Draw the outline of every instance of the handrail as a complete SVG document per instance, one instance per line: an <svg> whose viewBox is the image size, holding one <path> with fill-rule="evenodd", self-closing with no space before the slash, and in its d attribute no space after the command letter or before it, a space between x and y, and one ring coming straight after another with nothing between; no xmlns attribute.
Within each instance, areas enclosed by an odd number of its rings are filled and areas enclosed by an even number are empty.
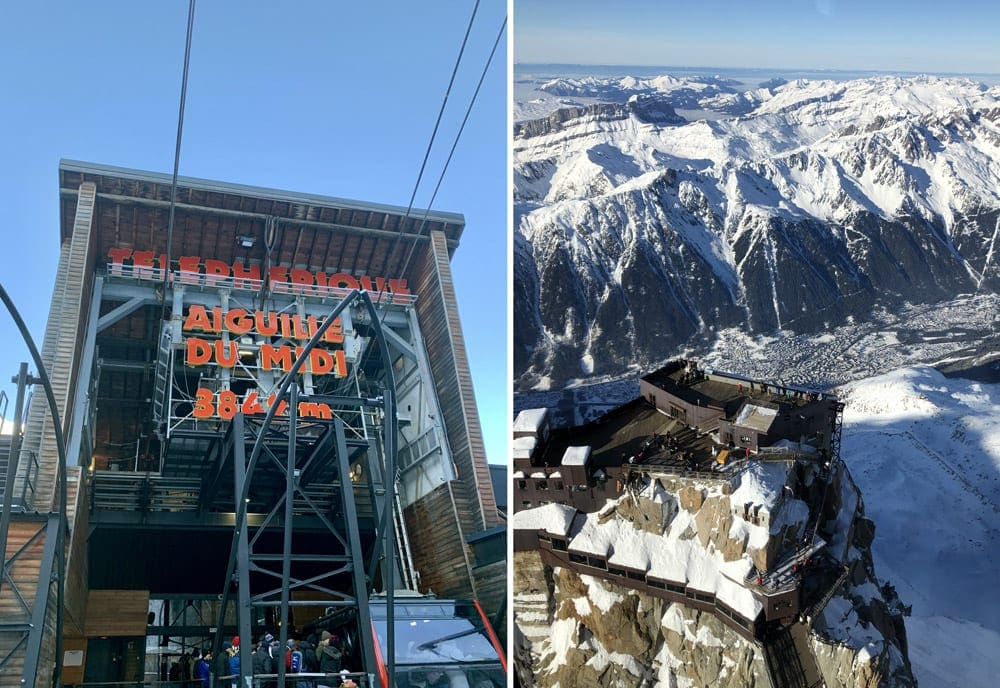
<svg viewBox="0 0 1000 688"><path fill-rule="evenodd" d="M37 454L30 449L27 453L29 461L25 473L21 494L21 504L24 509L30 508L34 506L35 485L40 469Z"/></svg>
<svg viewBox="0 0 1000 688"><path fill-rule="evenodd" d="M32 509L34 505L34 500L37 478L40 468L36 453L22 446L19 453L22 458L27 458L26 462L18 461L19 471L23 470L20 495L19 496L12 494L12 504L24 511ZM2 486L6 479L6 467L0 475L0 492L2 492ZM8 462L13 459L8 455ZM17 481L15 477L15 486Z"/></svg>
<svg viewBox="0 0 1000 688"><path fill-rule="evenodd" d="M842 587L851 571L851 567L847 565L843 565L843 569L840 575L819 601L808 609L806 615L810 620L811 627L811 621L816 615L824 610L826 606L832 598Z"/></svg>
<svg viewBox="0 0 1000 688"><path fill-rule="evenodd" d="M118 510L167 511L173 512L190 511L197 511L201 485L199 478L168 477L138 473L99 471L91 472L90 509Z"/></svg>
<svg viewBox="0 0 1000 688"><path fill-rule="evenodd" d="M235 277L180 270L169 270L169 281L183 285L214 288L226 288L236 290L258 292L262 290L266 281L272 293L310 296L342 299L352 292L353 288L337 287L244 277ZM161 268L126 265L119 263L106 263L106 274L110 277L136 281L148 281L162 283L164 279L164 272ZM398 293L383 289L377 291L373 289L368 292L375 303L408 306L414 306L418 295Z"/></svg>

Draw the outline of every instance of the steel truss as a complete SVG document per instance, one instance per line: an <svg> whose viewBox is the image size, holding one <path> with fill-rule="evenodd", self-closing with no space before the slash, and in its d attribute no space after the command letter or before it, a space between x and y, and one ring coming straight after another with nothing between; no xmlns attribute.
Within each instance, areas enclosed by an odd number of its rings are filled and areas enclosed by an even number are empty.
<svg viewBox="0 0 1000 688"><path fill-rule="evenodd" d="M398 427L395 402L396 389L388 345L380 317L368 292L353 291L330 313L280 383L278 392L263 421L237 412L225 444L232 453L235 524L230 556L222 593L214 649L221 652L223 623L230 600L235 602L240 649L241 686L252 673L250 646L257 613L268 608L279 613L279 647L286 647L291 606L336 607L354 614L365 673L375 675L377 666L368 601L374 589L377 571L389 601L399 580L394 511ZM297 373L330 324L354 301L366 309L376 355L381 358L384 377L377 395L337 396L300 395ZM373 504L374 539L363 543L355 489ZM329 418L303 417L299 412L302 403L327 404L332 411ZM294 521L304 515L323 527L308 534L295 534ZM263 519L249 526L246 514L250 504L267 506ZM374 433L352 432L366 413L373 421ZM278 687L285 688L284 662L278 662ZM280 400L287 400L287 416L275 417ZM318 500L315 489L325 485L329 499ZM388 660L391 668L393 631L390 619ZM364 548L370 548L366 566Z"/></svg>

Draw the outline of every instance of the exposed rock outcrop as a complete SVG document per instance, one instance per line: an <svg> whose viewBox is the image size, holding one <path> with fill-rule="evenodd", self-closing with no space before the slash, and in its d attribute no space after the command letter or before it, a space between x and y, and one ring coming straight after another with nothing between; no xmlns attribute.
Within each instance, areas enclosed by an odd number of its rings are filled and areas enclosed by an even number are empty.
<svg viewBox="0 0 1000 688"><path fill-rule="evenodd" d="M675 476L649 476L598 515L578 514L568 530L568 549L606 558L606 570L566 562L555 566L536 551L514 552L514 610L519 678L525 687L610 686L629 688L660 686L782 688L784 672L836 688L914 687L908 658L902 606L891 587L877 582L869 548L875 528L864 516L864 504L843 463L826 470L819 462L752 462L725 480L713 481ZM824 539L821 560L794 580L801 590L799 612L768 621L766 608L752 601L753 568L768 576L790 558L813 523ZM617 567L640 571L712 596L717 607L696 607L615 575ZM754 617L754 633L740 632L726 620L727 608Z"/></svg>

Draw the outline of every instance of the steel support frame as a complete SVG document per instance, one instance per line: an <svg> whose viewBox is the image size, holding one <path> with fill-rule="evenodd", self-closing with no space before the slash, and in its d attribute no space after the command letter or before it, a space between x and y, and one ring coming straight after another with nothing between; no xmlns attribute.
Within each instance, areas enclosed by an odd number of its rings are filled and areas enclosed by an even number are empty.
<svg viewBox="0 0 1000 688"><path fill-rule="evenodd" d="M376 661L368 602L372 590L371 577L366 575L353 485L350 479L350 451L343 420L339 416L323 423L329 426L313 447L308 447L305 466L296 460L304 446L297 433L298 388L293 385L289 392L288 430L269 430L271 440L286 439L287 451L284 462L285 490L270 512L249 531L245 528L239 532L236 570L238 603L238 626L241 637L250 637L249 621L256 607L278 606L280 619L279 647L285 647L288 639L289 609L294 605L318 604L356 608L362 656L366 667L376 667ZM317 508L303 491L305 474L325 457L316 455L315 446L328 447L334 457L344 521L344 528L338 528L321 509ZM328 532L333 534L346 552L342 555L295 555L292 551L293 531L294 517L294 499L300 496L312 510L311 518L323 524ZM244 447L249 438L241 413L234 420L237 483L236 494L241 495L246 480ZM277 521L282 511L282 549L280 553L263 552L256 548L259 536ZM352 401L357 407L374 405L383 410L387 419L393 417L391 389L379 400L341 397L336 400L342 408ZM253 594L249 593L249 576L251 572L264 573L280 579L279 587ZM293 564L303 562L327 562L331 570L306 578L294 574ZM353 595L324 587L325 579L340 574L350 574ZM334 597L329 599L291 601L291 590L315 590ZM385 551L390 568L383 574L389 582L396 579L393 541L386 529L387 540ZM268 565L280 564L280 576ZM285 667L278 666L279 686ZM380 539L376 537L375 550L380 550ZM385 449L389 452L395 444L389 442ZM276 593L281 599L272 599ZM241 673L244 665L241 657Z"/></svg>
<svg viewBox="0 0 1000 688"><path fill-rule="evenodd" d="M29 382L28 367L27 362L21 362L18 374L13 380L17 385L13 425L13 429L11 437L6 479L4 486L2 510L0 514L0 563L3 567L3 575L0 575L0 588L2 588L3 582L6 577L6 552L12 509L12 503L21 446L21 420L25 401L26 389Z"/></svg>
<svg viewBox="0 0 1000 688"><path fill-rule="evenodd" d="M0 625L0 634L9 633L17 634L21 636L6 655L0 658L0 669L4 666L18 649L28 641L34 615L33 609L19 589L9 577L7 571L36 540L46 532L46 525L44 521L40 523L38 530L9 558L3 562L2 580L7 580L13 593L25 614L26 622L22 623L11 623Z"/></svg>
<svg viewBox="0 0 1000 688"><path fill-rule="evenodd" d="M394 669L395 646L393 592L397 579L395 563L394 510L398 424L395 405L395 381L384 328L369 294L355 290L343 299L324 320L280 382L275 399L261 425L249 459L245 456L246 430L241 412L233 420L241 426L233 433L236 470L235 525L219 613L214 649L221 652L221 634L233 580L237 580L239 600L239 629L249 640L249 621L254 604L272 604L264 599L269 593L259 596L249 595L249 575L251 570L266 571L253 565L253 540L247 534L247 503L254 470L262 452L280 400L290 396L288 423L288 454L286 458L285 514L283 538L280 613L282 621L279 631L282 647L287 642L288 614L291 587L317 587L316 582L336 573L351 572L354 591L353 599L341 593L343 600L338 604L357 607L358 634L367 673L373 677L377 669L372 623L368 604L374 578L365 574L353 487L349 478L349 456L341 418L332 419L336 440L337 467L347 532L347 542L301 490L295 465L297 452L296 419L298 392L296 377L310 353L342 311L359 299L366 309L380 355L385 365L385 379L381 398L341 397L337 401L359 406L381 406L384 420L383 449L387 487L384 491L383 526L376 534L374 548L384 547L383 582L387 598L387 660L390 672ZM333 572L301 581L291 581L291 526L294 495L297 490L348 551L341 567ZM285 688L284 663L278 662L278 688ZM262 533L281 503L280 498L257 532ZM241 648L241 682L249 667Z"/></svg>
<svg viewBox="0 0 1000 688"><path fill-rule="evenodd" d="M22 685L28 686L27 680L29 676L33 680L37 675L42 641L45 636L45 621L50 595L51 584L54 577L58 575L54 570L57 557L59 557L63 542L60 531L64 520L63 513L50 513L48 519L38 583L32 606L31 627L27 640L22 675ZM57 670L54 683L59 681L58 670L61 665L61 656L57 655L56 662ZM57 639L61 638L62 628L56 627ZM56 604L61 604L63 600L59 599Z"/></svg>

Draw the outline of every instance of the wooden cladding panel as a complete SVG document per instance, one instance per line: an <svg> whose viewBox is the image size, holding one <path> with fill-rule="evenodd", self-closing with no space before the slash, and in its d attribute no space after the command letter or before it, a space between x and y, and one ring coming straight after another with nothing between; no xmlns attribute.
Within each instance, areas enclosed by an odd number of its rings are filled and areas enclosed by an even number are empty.
<svg viewBox="0 0 1000 688"><path fill-rule="evenodd" d="M506 596L506 584L507 580L506 559L473 569L473 578L475 586L476 598L490 617L500 609ZM504 629L496 629L498 633L502 633Z"/></svg>
<svg viewBox="0 0 1000 688"><path fill-rule="evenodd" d="M144 636L146 632L149 601L149 590L90 590L88 597L84 636Z"/></svg>
<svg viewBox="0 0 1000 688"><path fill-rule="evenodd" d="M76 515L70 520L70 542L66 567L64 632L68 635L82 636L84 632L84 622L88 592L87 538L89 515L87 493L87 481L82 479L82 469L78 467L69 467L68 472L69 499L68 513Z"/></svg>
<svg viewBox="0 0 1000 688"><path fill-rule="evenodd" d="M64 653L68 651L83 651L83 662L78 666L63 666L61 677L62 684L67 685L83 683L86 658L87 639L82 637L65 637L63 644Z"/></svg>
<svg viewBox="0 0 1000 688"><path fill-rule="evenodd" d="M33 603L36 593L45 538L46 523L42 521L22 521L12 520L9 527L5 562L23 547L27 547L10 567L9 574L18 592L6 581L0 589L0 619L8 623L28 622L30 618L30 608ZM18 593L24 598L29 607L29 611L25 611L18 598Z"/></svg>
<svg viewBox="0 0 1000 688"><path fill-rule="evenodd" d="M438 398L445 421L451 451L472 517L471 528L463 534L468 535L497 524L496 504L488 468L469 367L457 309L445 236L439 232L433 232L429 248L420 251L414 278L414 289L420 296L417 305L418 318L430 360Z"/></svg>
<svg viewBox="0 0 1000 688"><path fill-rule="evenodd" d="M72 238L63 242L57 276L42 349L42 358L48 370L58 412L66 430L72 420L72 402L75 392L77 367L85 330L91 292L94 241L90 231L94 214L95 189L92 183L84 183L80 188L75 212ZM25 433L24 448L37 454L40 468L37 478L34 505L39 511L47 511L52 505L59 459L47 403L43 395L35 395L30 405Z"/></svg>
<svg viewBox="0 0 1000 688"><path fill-rule="evenodd" d="M415 568L420 572L420 592L432 591L440 597L470 598L474 595L464 549L464 539L454 516L450 484L445 483L404 510L404 519L410 539Z"/></svg>

